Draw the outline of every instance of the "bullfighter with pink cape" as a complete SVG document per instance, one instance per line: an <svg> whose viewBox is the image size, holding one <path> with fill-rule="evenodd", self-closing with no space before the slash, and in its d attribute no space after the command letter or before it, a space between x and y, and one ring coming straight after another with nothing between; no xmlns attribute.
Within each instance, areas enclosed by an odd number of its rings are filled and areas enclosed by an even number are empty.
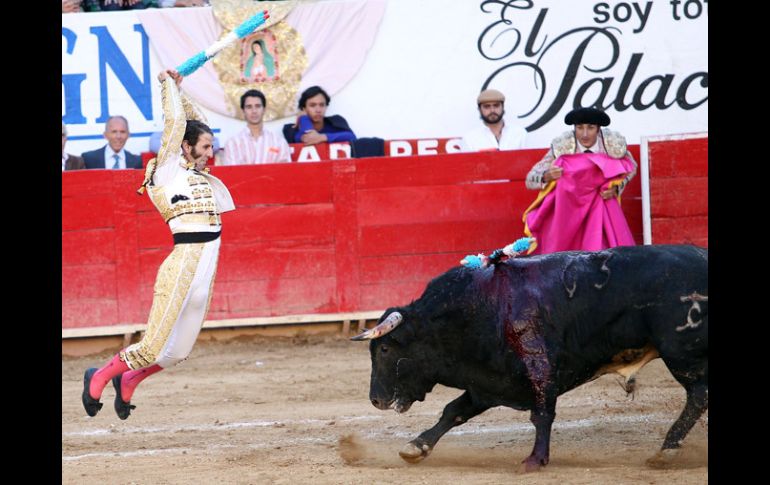
<svg viewBox="0 0 770 485"><path fill-rule="evenodd" d="M536 238L528 253L548 253L572 250L596 251L616 246L634 245L634 240L620 207L620 196L636 172L637 166L632 154L628 151L625 138L619 133L606 128L611 122L609 115L599 108L581 107L572 110L565 116L564 123L573 127L552 140L550 149L543 159L534 165L525 178L526 188L540 191L535 201L524 213L523 218L525 234Z"/></svg>
<svg viewBox="0 0 770 485"><path fill-rule="evenodd" d="M633 162L627 158L613 158L603 153L579 153L560 156L552 165L563 169L562 176L557 180L551 181L539 194L537 198L524 214L525 234L536 238L537 244L530 252L540 254L571 250L599 250L621 245L635 245L633 237L620 206L620 196L603 199L600 193L621 183L625 175L636 170Z"/></svg>

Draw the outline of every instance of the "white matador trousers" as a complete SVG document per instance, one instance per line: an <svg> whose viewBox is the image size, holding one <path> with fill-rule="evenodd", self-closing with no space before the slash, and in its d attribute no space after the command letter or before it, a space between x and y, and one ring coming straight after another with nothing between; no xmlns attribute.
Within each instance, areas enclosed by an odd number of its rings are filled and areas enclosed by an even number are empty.
<svg viewBox="0 0 770 485"><path fill-rule="evenodd" d="M119 353L121 358L133 370L156 364L163 368L168 368L187 358L192 350L208 311L213 289L221 238L204 243L177 244L159 268L154 287L154 295L147 328L141 341L131 345Z"/></svg>

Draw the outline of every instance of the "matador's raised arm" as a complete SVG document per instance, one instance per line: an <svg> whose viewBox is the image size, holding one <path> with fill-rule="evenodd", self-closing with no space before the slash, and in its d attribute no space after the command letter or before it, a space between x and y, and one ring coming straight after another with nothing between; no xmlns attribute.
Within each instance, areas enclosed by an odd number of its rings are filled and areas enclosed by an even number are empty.
<svg viewBox="0 0 770 485"><path fill-rule="evenodd" d="M144 181L136 193L142 194L147 186L151 181L156 170L168 162L170 158L179 153L188 120L198 120L206 123L205 117L192 100L179 90L179 85L183 78L176 70L168 70L160 73L158 77L161 83L161 95L162 113L164 121L164 126L161 139L161 145L157 157L149 162L146 168Z"/></svg>
<svg viewBox="0 0 770 485"><path fill-rule="evenodd" d="M179 90L178 84L182 78L177 72L171 71L173 75L164 77L161 81L161 101L164 120L164 127L161 139L161 145L157 158L157 167L162 166L170 156L177 153L181 146L188 120L198 120L206 123L205 117L192 100Z"/></svg>

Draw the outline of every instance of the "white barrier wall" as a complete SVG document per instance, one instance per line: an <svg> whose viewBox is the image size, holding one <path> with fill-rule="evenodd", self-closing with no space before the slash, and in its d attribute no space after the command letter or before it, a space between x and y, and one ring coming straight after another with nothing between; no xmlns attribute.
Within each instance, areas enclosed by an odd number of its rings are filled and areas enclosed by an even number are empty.
<svg viewBox="0 0 770 485"><path fill-rule="evenodd" d="M389 0L373 45L358 73L339 92L333 93L329 113L343 114L359 136L378 136L386 139L445 138L461 135L479 122L474 98L483 87L493 87L506 93L507 122L520 124L530 131L524 148L547 146L552 137L566 129L562 118L575 106L601 106L612 116L612 127L624 133L630 143L638 143L643 135L708 131L708 0L604 1L522 0L468 0L452 2L441 0ZM108 115L121 114L128 118L134 135L126 148L136 153L147 150L148 133L160 129L157 73L160 68L150 40L133 12L62 14L62 115L71 135L66 151L77 154L103 145L103 123ZM222 143L243 126L241 121L208 112L210 122ZM278 130L289 118L267 123Z"/></svg>

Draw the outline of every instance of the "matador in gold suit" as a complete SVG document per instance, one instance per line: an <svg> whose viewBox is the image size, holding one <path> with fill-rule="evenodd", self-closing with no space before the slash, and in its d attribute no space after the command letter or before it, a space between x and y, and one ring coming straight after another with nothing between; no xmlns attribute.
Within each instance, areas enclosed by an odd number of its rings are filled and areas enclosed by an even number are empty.
<svg viewBox="0 0 770 485"><path fill-rule="evenodd" d="M91 368L85 371L82 401L88 416L95 416L103 405L99 400L106 384L111 380L116 392L114 407L120 419L126 419L135 406L130 403L135 387L144 379L187 358L191 351L205 319L211 299L220 245L221 213L235 209L230 192L219 179L207 173L206 162L213 154L213 132L205 123L203 115L179 89L182 78L174 69L160 73L164 126L161 145L157 158L149 161L140 194L146 189L152 201L171 230L175 247L159 268L154 287L154 294L146 331L140 341L123 349L101 368Z"/></svg>

